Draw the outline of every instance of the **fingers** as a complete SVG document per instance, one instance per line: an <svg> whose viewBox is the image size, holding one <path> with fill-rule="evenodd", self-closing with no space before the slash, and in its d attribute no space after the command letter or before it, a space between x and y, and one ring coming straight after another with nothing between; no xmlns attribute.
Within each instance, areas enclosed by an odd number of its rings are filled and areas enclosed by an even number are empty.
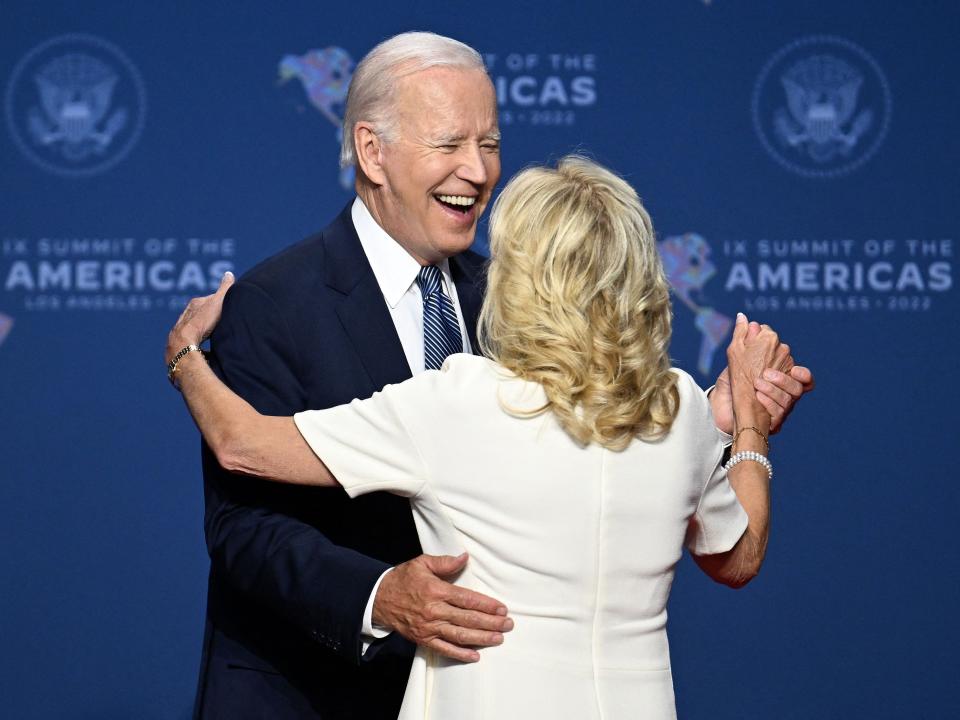
<svg viewBox="0 0 960 720"><path fill-rule="evenodd" d="M785 374L774 369L768 368L762 374L755 383L755 389L765 393L775 399L781 396L785 401L784 406L795 401L801 397L804 391L803 384L788 374Z"/></svg>
<svg viewBox="0 0 960 720"><path fill-rule="evenodd" d="M732 341L742 341L746 334L748 323L747 317L741 312L737 312L736 321L733 334Z"/></svg>
<svg viewBox="0 0 960 720"><path fill-rule="evenodd" d="M233 285L235 278L232 272L228 271L224 273L217 291L213 294L218 295L223 295Z"/></svg>
<svg viewBox="0 0 960 720"><path fill-rule="evenodd" d="M208 338L219 321L225 296L227 292L234 283L235 279L232 272L227 271L223 276L216 291L211 295L192 299L188 304L181 318L178 322L178 326L196 326L195 332L198 344Z"/></svg>
<svg viewBox="0 0 960 720"><path fill-rule="evenodd" d="M794 404L803 394L803 386L795 379L790 376L771 369L766 369L754 384L757 394L757 399L770 415L771 419L770 432L774 433L778 431L782 422L789 414Z"/></svg>
<svg viewBox="0 0 960 720"><path fill-rule="evenodd" d="M794 366L794 361L790 353L790 347L785 343L780 343L777 347L772 361L770 366L774 369L786 373Z"/></svg>
<svg viewBox="0 0 960 720"><path fill-rule="evenodd" d="M480 630L455 625L450 623L438 625L438 632L441 640L462 648L490 647L502 644L504 640L504 636L501 632Z"/></svg>
<svg viewBox="0 0 960 720"><path fill-rule="evenodd" d="M514 624L512 619L504 615L492 614L476 611L464 610L452 605L448 617L451 624L464 628L469 628L497 633L508 632L513 629Z"/></svg>
<svg viewBox="0 0 960 720"><path fill-rule="evenodd" d="M729 375L729 367L725 367L716 380L715 384L718 389L723 388L728 388L730 382Z"/></svg>
<svg viewBox="0 0 960 720"><path fill-rule="evenodd" d="M467 662L475 662L480 656L471 648L493 647L504 643L504 632L509 632L513 627L513 621L509 618L470 611L464 611L449 605L441 605L433 608L430 614L434 619L424 629L426 634L430 639L420 643L433 648L447 656Z"/></svg>
<svg viewBox="0 0 960 720"><path fill-rule="evenodd" d="M422 555L421 557L426 568L436 575L442 577L448 577L456 574L463 570L466 565L468 558L467 552L455 557L447 555L442 556L428 555Z"/></svg>
<svg viewBox="0 0 960 720"><path fill-rule="evenodd" d="M453 605L466 610L471 610L492 615L506 616L507 610L503 604L496 600L480 593L453 585L447 585L449 592L446 601ZM423 555L424 563L429 570L439 577L449 577L458 573L464 568L468 559L467 553L463 553L459 556L437 556Z"/></svg>
<svg viewBox="0 0 960 720"><path fill-rule="evenodd" d="M812 390L814 386L813 375L809 369L801 366L793 366L787 374L771 369L765 370L762 375L755 383L758 400L770 414L771 418L770 434L778 432L802 395Z"/></svg>
<svg viewBox="0 0 960 720"><path fill-rule="evenodd" d="M761 395L779 407L781 413L785 411L789 408L792 401L791 396L771 383L758 377L754 384L757 393L758 401Z"/></svg>
<svg viewBox="0 0 960 720"><path fill-rule="evenodd" d="M435 638L424 644L429 648L446 657L463 662L472 663L479 661L481 655L475 650L456 646L439 638Z"/></svg>
<svg viewBox="0 0 960 720"><path fill-rule="evenodd" d="M785 414L784 408L773 399L761 392L757 392L756 396L758 400L770 416L771 420L770 429L771 434L776 432Z"/></svg>
<svg viewBox="0 0 960 720"><path fill-rule="evenodd" d="M483 594L457 586L451 585L449 593L445 599L450 604L459 608L489 615L505 617L508 609L501 603Z"/></svg>
<svg viewBox="0 0 960 720"><path fill-rule="evenodd" d="M791 377L803 385L804 392L808 392L815 388L815 381L812 372L807 368L803 366L793 366L789 372Z"/></svg>
<svg viewBox="0 0 960 720"><path fill-rule="evenodd" d="M373 612L374 622L393 629L419 645L432 648L442 655L464 662L476 662L480 657L473 648L499 645L504 642L504 634L514 627L503 604L485 595L452 584L441 578L454 576L463 569L468 559L466 553L456 557L422 555L398 566L384 576L374 600Z"/></svg>

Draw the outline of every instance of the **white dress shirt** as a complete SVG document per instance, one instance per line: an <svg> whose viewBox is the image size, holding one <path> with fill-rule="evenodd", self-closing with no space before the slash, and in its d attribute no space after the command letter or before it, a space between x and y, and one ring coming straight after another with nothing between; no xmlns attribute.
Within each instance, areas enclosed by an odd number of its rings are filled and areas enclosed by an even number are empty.
<svg viewBox="0 0 960 720"><path fill-rule="evenodd" d="M376 222L359 196L352 205L351 216L361 244L387 305L412 374L417 375L425 370L423 331L423 300L416 279L421 268L420 264ZM455 285L452 280L449 264L445 258L437 267L441 272L444 291L451 300L459 322L464 353L471 353L471 348ZM362 636L362 652L366 651L373 640L387 636L390 632L373 626L372 619L373 602L380 584L388 569L376 582L366 605L361 632Z"/></svg>

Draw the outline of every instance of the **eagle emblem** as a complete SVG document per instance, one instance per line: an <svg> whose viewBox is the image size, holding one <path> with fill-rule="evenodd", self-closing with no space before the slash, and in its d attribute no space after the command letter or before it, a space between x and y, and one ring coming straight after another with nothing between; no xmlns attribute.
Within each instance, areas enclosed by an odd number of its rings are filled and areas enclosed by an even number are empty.
<svg viewBox="0 0 960 720"><path fill-rule="evenodd" d="M41 146L56 147L64 159L78 162L106 151L118 133L126 127L128 120L127 109L121 108L111 111L112 98L118 77L105 63L91 56L80 53L72 53L54 59L43 67L34 77L41 105L30 108L28 116L28 128L32 141Z"/></svg>
<svg viewBox="0 0 960 720"><path fill-rule="evenodd" d="M90 177L106 171L122 161L136 144L144 127L146 108L146 93L139 71L121 49L99 37L82 34L69 34L50 38L31 49L15 66L4 97L5 112L8 128L15 143L26 159L46 171L65 177Z"/></svg>
<svg viewBox="0 0 960 720"><path fill-rule="evenodd" d="M338 148L342 141L343 125L343 114L350 82L355 64L350 55L340 47L329 47L321 50L311 50L301 56L287 55L280 61L278 69L280 82L285 83L292 79L299 80L310 104L324 116L335 128L335 138ZM348 167L340 170L339 183L344 189L351 190L354 185L354 167Z"/></svg>
<svg viewBox="0 0 960 720"><path fill-rule="evenodd" d="M885 140L892 118L892 94L884 72L875 59L861 47L839 36L816 35L797 39L778 50L766 63L756 79L751 101L751 112L755 131L760 142L775 161L792 172L808 178L829 178L842 176L859 168L877 152Z"/></svg>
<svg viewBox="0 0 960 720"><path fill-rule="evenodd" d="M780 78L788 104L774 113L774 132L783 144L806 153L815 163L828 163L836 157L849 155L863 136L873 126L873 112L869 109L857 110L858 95L864 79L862 74L842 59L829 55L817 55L792 65Z"/></svg>

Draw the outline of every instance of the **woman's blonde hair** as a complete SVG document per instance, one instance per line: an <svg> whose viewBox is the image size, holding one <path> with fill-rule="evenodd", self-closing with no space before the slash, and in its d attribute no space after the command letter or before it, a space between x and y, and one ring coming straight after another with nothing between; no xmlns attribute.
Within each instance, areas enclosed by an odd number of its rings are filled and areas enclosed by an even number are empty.
<svg viewBox="0 0 960 720"><path fill-rule="evenodd" d="M546 392L547 404L524 415L552 410L564 429L580 443L596 442L611 449L623 449L635 436L654 440L669 431L679 405L676 377L670 370L668 351L671 332L669 289L655 244L651 222L635 191L623 179L586 158L574 155L563 158L555 168L533 167L520 172L508 183L494 205L489 228L491 256L486 297L480 315L479 341L484 353L523 379L539 383Z"/></svg>

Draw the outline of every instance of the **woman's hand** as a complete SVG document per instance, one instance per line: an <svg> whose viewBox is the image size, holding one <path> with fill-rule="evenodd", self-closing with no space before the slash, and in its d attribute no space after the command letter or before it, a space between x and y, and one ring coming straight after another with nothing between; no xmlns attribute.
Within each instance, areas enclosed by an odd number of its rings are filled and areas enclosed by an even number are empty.
<svg viewBox="0 0 960 720"><path fill-rule="evenodd" d="M739 416L745 409L757 414L765 426L769 426L770 414L756 398L755 386L766 368L771 368L788 373L794 363L789 352L789 347L780 343L777 334L768 326L749 321L743 313L738 313L732 340L727 350L728 366L735 416Z"/></svg>
<svg viewBox="0 0 960 720"><path fill-rule="evenodd" d="M234 282L234 275L230 272L225 273L217 290L214 294L191 300L168 335L165 362L168 363L179 350L192 344L198 345L208 338L216 326L220 318L224 298L227 291Z"/></svg>

